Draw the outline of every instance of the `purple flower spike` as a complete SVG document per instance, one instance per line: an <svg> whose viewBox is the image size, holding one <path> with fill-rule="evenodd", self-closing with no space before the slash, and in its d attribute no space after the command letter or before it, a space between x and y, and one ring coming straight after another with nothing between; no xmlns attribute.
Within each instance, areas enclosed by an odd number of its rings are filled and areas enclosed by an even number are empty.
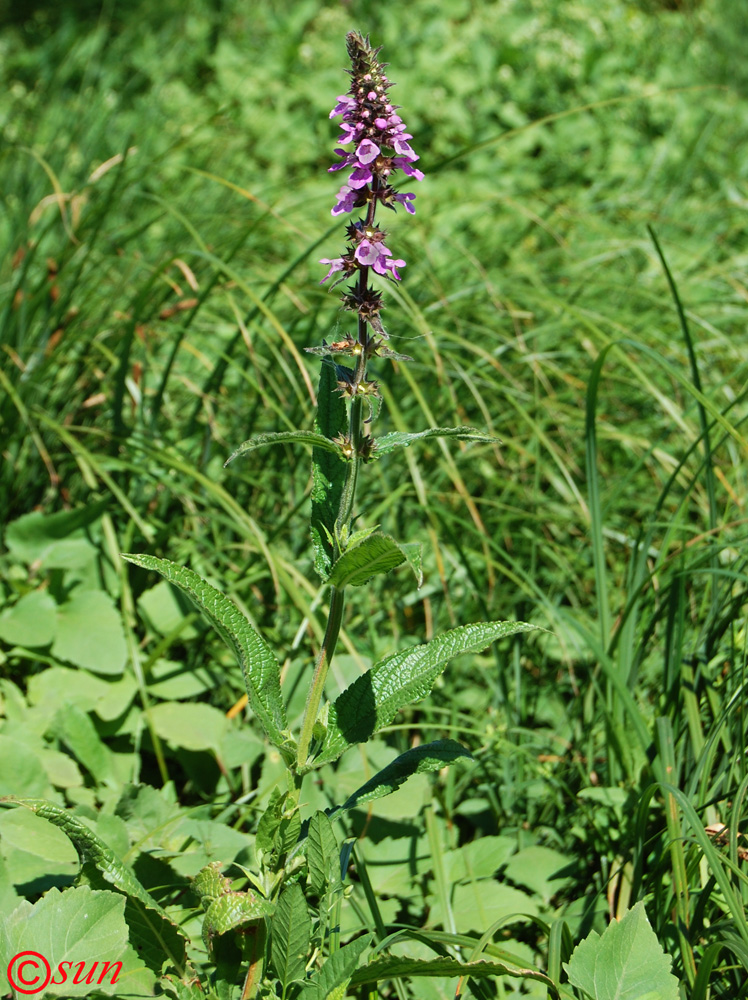
<svg viewBox="0 0 748 1000"><path fill-rule="evenodd" d="M351 62L351 84L348 94L339 96L330 116L342 115L342 120L336 153L340 160L329 168L330 172L347 171L346 182L339 188L331 214L335 217L361 209L361 217L347 225L348 246L341 257L321 260L329 269L321 284L340 272L332 283L332 287L351 278L355 280L342 295L343 307L358 314L358 338L346 335L355 349L350 351L358 358L356 372L351 374L357 394L359 385L369 385L365 380L366 359L376 355L387 335L380 318L382 292L370 286L371 272L392 281L400 281L405 261L396 257L386 244L387 235L375 222L377 207L393 209L401 207L410 215L415 214L415 193L397 191L393 184L394 175L399 171L418 181L423 180L424 173L413 165L419 158L409 143L412 137L388 95L391 84L368 38L351 31L347 37L347 47Z"/></svg>
<svg viewBox="0 0 748 1000"><path fill-rule="evenodd" d="M352 84L348 94L339 96L330 117L340 114L343 118L338 142L344 146L356 142L355 153L348 153L339 147L336 151L343 159L331 167L330 171L351 169L347 184L353 190L366 192L366 201L375 207L377 200L383 201L386 196L388 207L394 207L393 201L401 204L412 214L412 198L393 198L391 190L383 197L382 192L391 187L393 173L399 170L419 181L423 179L423 172L410 165L419 159L409 142L412 137L394 105L389 102L388 93L390 84L368 40L353 32L347 36L348 48L352 63ZM350 198L344 202L339 198L332 214L338 214L356 207ZM351 205L350 209L341 209L340 204Z"/></svg>

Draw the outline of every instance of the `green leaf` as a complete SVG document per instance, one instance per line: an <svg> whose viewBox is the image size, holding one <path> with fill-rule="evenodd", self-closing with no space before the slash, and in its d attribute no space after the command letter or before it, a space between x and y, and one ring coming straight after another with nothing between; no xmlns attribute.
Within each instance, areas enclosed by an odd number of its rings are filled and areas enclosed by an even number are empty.
<svg viewBox="0 0 748 1000"><path fill-rule="evenodd" d="M543 845L532 845L516 853L507 864L504 875L514 883L528 888L542 898L548 907L553 896L566 887L569 878L559 873L568 868L571 862L571 858Z"/></svg>
<svg viewBox="0 0 748 1000"><path fill-rule="evenodd" d="M69 599L57 609L57 629L52 651L54 656L98 674L111 675L122 675L127 657L127 648L120 614L115 608L111 598L101 590L85 590L77 588Z"/></svg>
<svg viewBox="0 0 748 1000"><path fill-rule="evenodd" d="M503 866L516 850L516 839L506 836L482 836L444 854L445 878L452 884L466 879L474 880L492 876L499 868Z"/></svg>
<svg viewBox="0 0 748 1000"><path fill-rule="evenodd" d="M374 776L349 797L343 805L341 809L350 810L392 793L411 776L417 773L432 772L438 770L460 759L472 759L472 754L455 741L447 739L442 739L407 750Z"/></svg>
<svg viewBox="0 0 748 1000"><path fill-rule="evenodd" d="M236 458L260 448L278 444L307 444L330 452L342 458L341 449L324 435L307 431L286 431L258 435L246 441L236 449L224 464L224 468Z"/></svg>
<svg viewBox="0 0 748 1000"><path fill-rule="evenodd" d="M14 558L26 564L42 562L48 569L47 560L56 545L100 518L109 504L108 498L71 511L63 511L51 514L36 511L22 516L8 525L5 535L5 544ZM86 543L91 550L90 543Z"/></svg>
<svg viewBox="0 0 748 1000"><path fill-rule="evenodd" d="M0 639L10 644L34 648L48 645L54 640L57 627L57 605L47 590L37 590L22 596L14 606L4 609L0 617Z"/></svg>
<svg viewBox="0 0 748 1000"><path fill-rule="evenodd" d="M494 641L517 633L532 630L535 626L519 622L489 622L472 624L453 629L426 643L404 650L376 664L342 693L330 708L326 738L321 753L312 764L315 768L338 758L349 746L364 742L389 724L400 709L425 697L451 658L465 653L481 651Z"/></svg>
<svg viewBox="0 0 748 1000"><path fill-rule="evenodd" d="M255 839L256 848L265 854L269 854L273 850L277 834L281 823L285 801L285 797L276 785L271 791L268 803L258 823Z"/></svg>
<svg viewBox="0 0 748 1000"><path fill-rule="evenodd" d="M179 926L169 920L161 918L148 909L137 899L126 895L125 912L125 920L129 929L130 946L136 950L138 956L153 973L160 974L166 959L178 969L184 970L185 946L184 936ZM92 889L109 891L109 887L101 871L89 860L82 865L77 881L77 885L85 885Z"/></svg>
<svg viewBox="0 0 748 1000"><path fill-rule="evenodd" d="M210 750L218 753L223 738L229 727L229 722L225 714L213 706L203 703L184 703L167 702L154 706L150 711L150 719L159 737L173 747L181 748L193 751Z"/></svg>
<svg viewBox="0 0 748 1000"><path fill-rule="evenodd" d="M32 906L24 902L4 920L4 934L0 936L2 954L0 962L0 995L7 992L6 970L13 955L26 951L35 952L44 957L49 968L40 961L36 967L28 967L21 973L29 984L39 975L40 983L49 976L48 984L39 995L68 997L87 996L95 993L138 995L139 990L133 989L136 978L142 982L143 965L136 954L128 948L128 928L124 917L125 897L107 890L97 891L84 885L62 891L52 888ZM84 964L85 973L78 975L80 963Z"/></svg>
<svg viewBox="0 0 748 1000"><path fill-rule="evenodd" d="M498 439L472 427L467 426L463 427L451 427L431 428L417 433L393 432L385 435L377 439L372 458L377 459L391 452L400 447L407 447L414 442L431 438L455 438L459 440L467 440L480 441L486 443L498 443Z"/></svg>
<svg viewBox="0 0 748 1000"><path fill-rule="evenodd" d="M204 614L234 653L242 669L250 705L270 740L282 750L288 742L288 737L284 732L288 727L280 686L280 667L270 648L232 601L191 570L179 566L173 562L148 555L123 555L124 559L143 568L156 571L183 591Z"/></svg>
<svg viewBox="0 0 748 1000"><path fill-rule="evenodd" d="M218 861L209 863L199 871L192 882L193 891L200 897L203 906L206 910L213 901L228 893L231 888L231 880L221 874L222 863Z"/></svg>
<svg viewBox="0 0 748 1000"><path fill-rule="evenodd" d="M451 895L451 910L456 926L465 931L471 930L482 933L496 921L506 919L519 924L528 924L540 911L539 900L525 892L494 879L477 879L466 884L461 884L454 887ZM448 919L441 900L436 893L430 911L430 919L435 924L445 924Z"/></svg>
<svg viewBox="0 0 748 1000"><path fill-rule="evenodd" d="M310 818L308 835L306 845L306 854L309 872L309 885L312 892L316 895L322 897L330 881L333 865L337 865L338 857L338 846L331 822L328 816L322 811L318 811Z"/></svg>
<svg viewBox="0 0 748 1000"><path fill-rule="evenodd" d="M184 948L181 940L184 936L181 930L141 884L129 867L124 864L105 843L98 838L83 822L62 808L41 800L27 799L17 799L17 804L24 806L61 829L72 842L82 861L93 864L106 881L135 903L140 920L148 926L150 937L162 943L162 953L178 966L182 965ZM173 937L175 931L181 936L178 949L167 945L167 941ZM162 931L161 920L168 926Z"/></svg>
<svg viewBox="0 0 748 1000"><path fill-rule="evenodd" d="M9 883L21 886L36 882L40 887L47 887L60 876L67 880L74 878L79 868L78 857L69 839L56 827L26 809L13 809L0 813L0 840L2 844L2 852L7 861L7 874Z"/></svg>
<svg viewBox="0 0 748 1000"><path fill-rule="evenodd" d="M654 1000L679 1000L678 980L670 973L671 961L662 948L648 920L643 902L639 902L619 921L612 922L600 937L594 930L577 947L564 967L572 986L582 990L595 1000L639 1000L644 995L651 995Z"/></svg>
<svg viewBox="0 0 748 1000"><path fill-rule="evenodd" d="M289 887L282 893L271 923L271 956L275 973L284 988L293 982L302 979L309 956L311 937L311 921L302 889L297 883Z"/></svg>
<svg viewBox="0 0 748 1000"><path fill-rule="evenodd" d="M340 589L349 585L358 586L363 585L376 574L386 573L406 561L406 555L401 546L390 536L380 533L370 535L358 544L348 548L340 557L332 568L328 582Z"/></svg>
<svg viewBox="0 0 748 1000"><path fill-rule="evenodd" d="M420 543L399 543L401 549L416 579L417 585L420 589L423 583L422 554L422 547Z"/></svg>
<svg viewBox="0 0 748 1000"><path fill-rule="evenodd" d="M341 948L327 959L321 969L305 984L299 996L299 1000L335 1000L345 997L346 989L351 977L358 966L361 955L370 944L371 936L366 934Z"/></svg>
<svg viewBox="0 0 748 1000"><path fill-rule="evenodd" d="M30 752L27 745L0 732L0 796L42 796L52 793L49 780L39 757Z"/></svg>
<svg viewBox="0 0 748 1000"><path fill-rule="evenodd" d="M160 580L156 585L143 592L137 600L139 612L151 628L162 636L172 636L177 633L182 639L193 638L199 634L190 621L197 616L190 601L185 598L181 592L177 590L164 580Z"/></svg>
<svg viewBox="0 0 748 1000"><path fill-rule="evenodd" d="M399 977L444 977L467 976L478 978L501 976L531 980L544 984L554 997L559 997L558 992L552 981L545 975L532 969L516 967L504 962L490 961L461 962L455 958L445 957L423 960L404 957L390 956L377 959L353 973L351 983L353 987Z"/></svg>
<svg viewBox="0 0 748 1000"><path fill-rule="evenodd" d="M328 447L315 447L312 454L313 480L311 495L311 532L315 554L314 566L321 579L326 580L330 573L333 551L330 538L334 536L334 527L340 506L341 496L347 473L347 463L339 454L331 454ZM318 392L317 430L322 436L330 441L339 435L346 435L348 428L347 408L337 389L336 366L323 360L321 364Z"/></svg>
<svg viewBox="0 0 748 1000"><path fill-rule="evenodd" d="M211 902L205 915L202 933L203 940L207 948L211 949L213 939L228 932L253 925L272 914L275 907L273 903L249 891L241 892L229 891Z"/></svg>
<svg viewBox="0 0 748 1000"><path fill-rule="evenodd" d="M109 779L115 779L111 752L101 739L89 714L73 704L61 709L55 717L55 726L56 734L69 749L75 757L89 772L96 781L101 783Z"/></svg>

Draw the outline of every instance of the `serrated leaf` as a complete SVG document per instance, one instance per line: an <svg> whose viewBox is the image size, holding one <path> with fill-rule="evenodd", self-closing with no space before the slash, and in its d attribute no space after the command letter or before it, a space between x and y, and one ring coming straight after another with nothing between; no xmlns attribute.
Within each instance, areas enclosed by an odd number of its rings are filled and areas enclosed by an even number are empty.
<svg viewBox="0 0 748 1000"><path fill-rule="evenodd" d="M318 811L311 817L306 845L306 854L309 872L309 885L313 893L318 896L322 896L328 885L333 864L337 861L338 853L338 845L330 819L324 812Z"/></svg>
<svg viewBox="0 0 748 1000"><path fill-rule="evenodd" d="M399 977L444 977L467 976L478 978L493 976L505 976L536 981L545 985L554 997L559 997L557 989L550 978L535 970L517 967L506 963L493 960L487 961L464 962L448 957L422 960L403 957L390 956L385 958L379 958L354 972L351 978L351 986L359 986Z"/></svg>
<svg viewBox="0 0 748 1000"><path fill-rule="evenodd" d="M181 930L142 885L130 868L121 861L108 846L80 820L64 809L43 800L17 799L16 803L29 809L61 829L72 842L82 861L92 863L107 882L139 905L139 918L149 926L150 937L162 942L162 950L177 966L181 966L183 959L183 944L178 954L167 942L168 936L177 933L181 939L185 937ZM168 924L168 935L163 935L159 929L160 920Z"/></svg>
<svg viewBox="0 0 748 1000"><path fill-rule="evenodd" d="M311 938L311 921L302 889L297 883L284 890L281 896L271 922L271 954L274 970L283 987L303 978L309 954Z"/></svg>
<svg viewBox="0 0 748 1000"><path fill-rule="evenodd" d="M177 924L162 918L144 906L140 900L127 895L125 905L125 920L129 930L130 946L136 950L138 956L153 973L160 974L166 958L179 969L184 969L185 943L183 932ZM77 885L85 885L96 890L109 890L109 885L101 872L92 862L86 861L82 866L77 879Z"/></svg>
<svg viewBox="0 0 748 1000"><path fill-rule="evenodd" d="M258 435L242 443L224 463L224 468L235 459L257 449L279 444L306 444L331 452L342 458L342 454L339 447L322 434L306 431L286 431L282 432L275 432Z"/></svg>
<svg viewBox="0 0 748 1000"><path fill-rule="evenodd" d="M577 947L564 967L572 986L584 991L595 1000L639 1000L644 995L653 992L658 1000L679 1000L678 980L670 973L671 961L662 948L648 920L643 902L639 902L619 921L612 922L600 937L594 930Z"/></svg>
<svg viewBox="0 0 748 1000"><path fill-rule="evenodd" d="M347 473L347 464L339 454L332 454L327 448L315 447L312 452L313 480L311 496L311 532L315 554L314 565L316 571L324 581L329 574L332 562L333 548L329 538L334 537L334 528L340 506L341 496ZM328 440L347 433L348 427L347 408L337 389L336 367L325 360L321 365L317 398L318 404L316 423L317 431Z"/></svg>
<svg viewBox="0 0 748 1000"><path fill-rule="evenodd" d="M215 937L240 928L245 928L271 915L275 908L273 903L250 892L237 892L229 891L213 901L207 909L204 920L202 934L203 940L207 948L211 950L211 943Z"/></svg>
<svg viewBox="0 0 748 1000"><path fill-rule="evenodd" d="M389 724L400 709L425 697L451 658L465 653L481 651L494 641L517 633L532 630L535 626L519 622L489 622L471 624L453 629L426 643L405 650L379 662L347 688L330 707L326 739L321 752L311 766L317 767L337 759L349 746L364 742Z"/></svg>
<svg viewBox="0 0 748 1000"><path fill-rule="evenodd" d="M400 546L391 537L381 533L370 535L358 544L347 549L333 565L328 582L341 590L349 585L358 586L363 585L375 575L381 573L386 573L403 563L406 558Z"/></svg>
<svg viewBox="0 0 748 1000"><path fill-rule="evenodd" d="M421 543L401 543L400 548L404 555L415 577L418 588L422 587L423 581L422 556L422 548Z"/></svg>
<svg viewBox="0 0 748 1000"><path fill-rule="evenodd" d="M280 667L271 649L232 601L194 572L170 561L147 555L123 555L124 559L143 568L155 571L182 590L205 615L236 656L242 669L250 705L270 740L283 751L288 739L284 732L288 727L280 686Z"/></svg>
<svg viewBox="0 0 748 1000"><path fill-rule="evenodd" d="M417 773L435 772L459 759L472 759L472 754L455 741L447 739L443 739L412 748L400 755L390 764L375 775L348 798L341 808L349 810L392 793L411 776Z"/></svg>
<svg viewBox="0 0 748 1000"><path fill-rule="evenodd" d="M372 455L372 459L377 459L391 452L400 447L409 447L413 442L434 438L451 438L461 440L470 440L488 443L500 443L498 439L473 427L466 426L464 427L444 427L432 428L419 432L412 433L404 432L395 432L389 433L377 439L376 446Z"/></svg>
<svg viewBox="0 0 748 1000"><path fill-rule="evenodd" d="M336 1000L337 996L344 997L346 988L359 963L360 956L370 944L371 936L366 934L341 948L327 959L322 967L303 988L299 996L299 1000Z"/></svg>
<svg viewBox="0 0 748 1000"><path fill-rule="evenodd" d="M272 789L267 806L259 820L255 838L256 848L266 854L272 851L275 843L275 839L281 822L285 798L277 786Z"/></svg>

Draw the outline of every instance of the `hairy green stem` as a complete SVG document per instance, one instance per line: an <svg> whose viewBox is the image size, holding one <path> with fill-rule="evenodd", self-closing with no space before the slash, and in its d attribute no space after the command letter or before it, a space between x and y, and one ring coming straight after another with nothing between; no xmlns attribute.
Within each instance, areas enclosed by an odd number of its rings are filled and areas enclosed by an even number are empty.
<svg viewBox="0 0 748 1000"><path fill-rule="evenodd" d="M337 641L340 629L344 604L344 588L339 589L333 586L331 590L329 613L326 631L317 659L313 678L306 705L297 752L297 769L306 765L327 674Z"/></svg>

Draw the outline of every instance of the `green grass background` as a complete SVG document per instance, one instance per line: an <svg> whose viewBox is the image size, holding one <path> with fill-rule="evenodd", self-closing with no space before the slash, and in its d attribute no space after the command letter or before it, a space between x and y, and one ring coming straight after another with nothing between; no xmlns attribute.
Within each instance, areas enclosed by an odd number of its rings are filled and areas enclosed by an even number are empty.
<svg viewBox="0 0 748 1000"><path fill-rule="evenodd" d="M500 439L500 445L419 445L367 468L359 494L360 522L424 544L425 588L397 573L349 601L341 660L331 683L342 685L371 660L458 623L492 618L528 620L549 630L451 668L430 703L406 715L388 743L403 750L416 733L451 733L477 751L479 764L433 789L439 834L453 851L491 835L510 838L516 850L556 850L566 865L561 883L534 887L547 919L567 919L574 939L641 897L691 996L744 996L748 949L739 832L745 816L745 574L748 74L743 51L748 15L742 3L611 0L411 0L407 3L200 0L0 6L0 436L0 521L7 526L30 511L58 512L101 501L105 517L90 530L100 556L97 585L118 603L142 692L159 657L213 679L193 694L226 712L239 696L242 680L194 616L169 630L144 624L137 602L155 581L121 567L118 551L147 551L183 562L225 587L275 646L300 709L311 656L324 624L307 533L309 455L291 448L255 453L224 470L224 458L252 433L313 426L316 361L302 351L349 328L317 262L343 250L343 225L329 215L338 182L328 172L337 133L327 113L346 86L344 33L356 27L381 46L427 180L415 187L417 216L388 216L389 246L407 261L402 284L386 290L391 347L414 361L376 367L385 398L379 429L419 430L431 425L476 424ZM157 784L169 772L185 804L226 789L167 739L165 756L96 720L100 739L115 752L143 751L140 777ZM6 541L2 602L9 615L21 595L48 587L64 599L64 568L26 564ZM384 915L449 927L443 885L440 911L410 871ZM64 658L1 637L4 679L19 689ZM541 965L561 961L555 936L524 928L514 943ZM537 858L519 867L503 881L524 888ZM371 850L397 834L394 809ZM440 847L416 815L411 819L431 853ZM705 840L706 824L725 824L721 843ZM462 895L451 900L467 920L476 902ZM329 775L330 797L346 781ZM258 764L239 780L253 787Z"/></svg>

